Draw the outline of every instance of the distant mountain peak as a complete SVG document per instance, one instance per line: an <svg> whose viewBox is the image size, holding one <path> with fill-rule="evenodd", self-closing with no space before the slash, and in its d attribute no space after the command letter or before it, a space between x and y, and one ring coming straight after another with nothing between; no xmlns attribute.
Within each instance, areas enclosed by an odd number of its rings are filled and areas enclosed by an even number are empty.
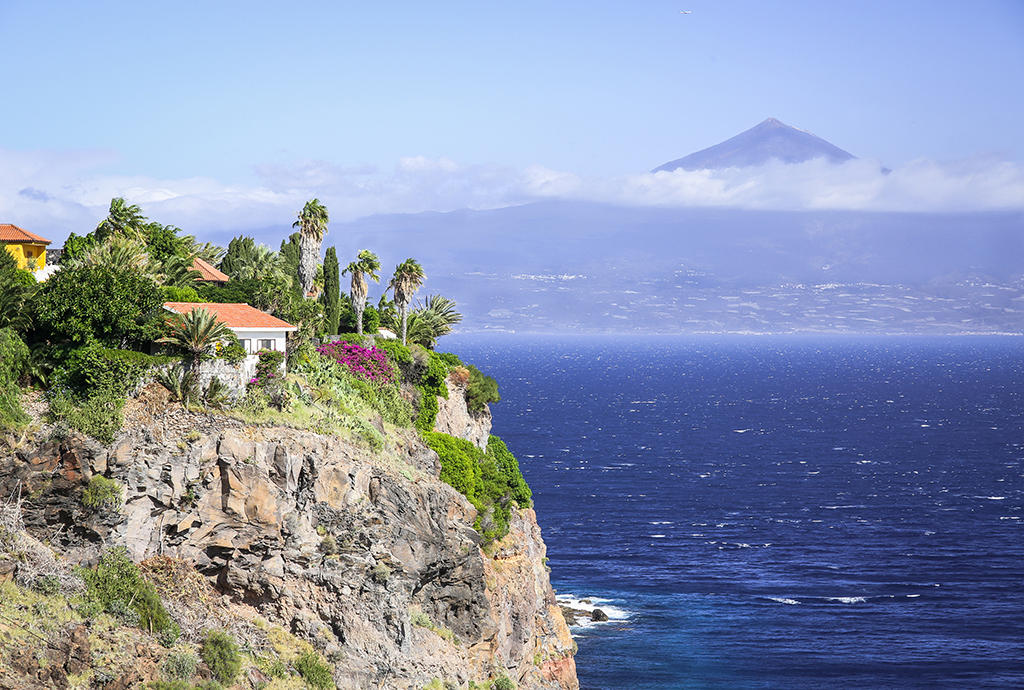
<svg viewBox="0 0 1024 690"><path fill-rule="evenodd" d="M824 156L832 163L841 163L856 157L811 133L786 124L770 116L758 125L718 144L655 168L652 172L671 171L681 168L685 170L718 169L736 167L760 166L772 159L777 159L786 164L803 162Z"/></svg>

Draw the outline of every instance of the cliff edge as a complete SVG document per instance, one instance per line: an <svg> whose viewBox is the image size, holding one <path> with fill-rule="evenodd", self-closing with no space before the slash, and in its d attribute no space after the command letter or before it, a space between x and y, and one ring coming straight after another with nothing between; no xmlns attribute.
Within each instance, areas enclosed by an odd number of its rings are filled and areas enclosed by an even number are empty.
<svg viewBox="0 0 1024 690"><path fill-rule="evenodd" d="M74 564L93 564L107 547L124 546L134 562L164 561L190 564L226 605L268 621L305 640L331 663L337 688L419 688L440 682L447 687L470 687L507 676L521 688L577 689L573 640L554 598L545 563L545 547L532 510L513 510L508 536L484 548L473 524L477 513L470 501L439 479L439 459L411 429L385 433L383 447L372 450L357 440L274 426L249 426L225 416L191 412L175 406L149 416L106 447L76 433L27 443L0 461L0 497L20 495L25 531ZM95 475L115 481L124 488L124 504L110 511L87 507L81 498ZM184 639L196 641L215 621L188 614L188 600L174 608ZM156 663L134 671L139 682L157 679ZM17 562L0 562L0 580L17 575ZM0 637L1 654L11 659L16 651ZM472 437L474 433L461 416L459 426Z"/></svg>

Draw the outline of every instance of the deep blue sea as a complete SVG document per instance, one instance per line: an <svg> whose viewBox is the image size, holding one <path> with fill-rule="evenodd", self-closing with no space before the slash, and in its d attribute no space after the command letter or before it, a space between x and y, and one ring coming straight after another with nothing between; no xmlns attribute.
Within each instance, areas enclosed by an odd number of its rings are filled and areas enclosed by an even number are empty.
<svg viewBox="0 0 1024 690"><path fill-rule="evenodd" d="M584 690L693 688L744 689L1023 688L1024 674L1024 338L663 336L553 337L493 334L449 336L440 344L499 380L502 402L492 406L495 432L517 456L532 490L550 559L552 581L562 599L588 600L612 614L611 622L576 628L578 677Z"/></svg>

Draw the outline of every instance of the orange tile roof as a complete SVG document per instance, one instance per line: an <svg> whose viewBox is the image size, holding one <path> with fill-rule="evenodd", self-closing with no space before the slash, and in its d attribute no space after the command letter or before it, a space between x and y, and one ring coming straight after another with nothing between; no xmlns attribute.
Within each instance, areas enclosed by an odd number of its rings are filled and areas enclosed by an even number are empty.
<svg viewBox="0 0 1024 690"><path fill-rule="evenodd" d="M216 315L217 319L232 329L283 329L293 331L298 329L286 322L263 312L247 304L219 303L196 303L168 302L162 305L170 311L186 315L196 308L203 308Z"/></svg>
<svg viewBox="0 0 1024 690"><path fill-rule="evenodd" d="M12 224L0 224L0 242L11 242L36 243L51 244L51 241Z"/></svg>
<svg viewBox="0 0 1024 690"><path fill-rule="evenodd" d="M211 265L196 255L193 262L193 269L197 271L201 274L200 280L206 281L223 282L228 282L231 278Z"/></svg>

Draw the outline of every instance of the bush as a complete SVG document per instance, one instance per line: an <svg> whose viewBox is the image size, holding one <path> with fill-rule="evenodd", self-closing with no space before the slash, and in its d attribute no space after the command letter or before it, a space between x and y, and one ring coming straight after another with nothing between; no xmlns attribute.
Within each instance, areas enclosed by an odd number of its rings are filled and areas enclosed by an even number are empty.
<svg viewBox="0 0 1024 690"><path fill-rule="evenodd" d="M497 436L491 435L488 440L486 454L493 458L511 493L511 499L517 503L520 508L529 508L532 504L532 492L521 472L518 461L508 449L505 443Z"/></svg>
<svg viewBox="0 0 1024 690"><path fill-rule="evenodd" d="M108 390L100 390L84 400L77 399L60 387L52 387L48 393L49 411L50 421L57 422L63 421L70 427L108 444L113 442L115 434L122 426L122 410L125 399Z"/></svg>
<svg viewBox="0 0 1024 690"><path fill-rule="evenodd" d="M29 423L30 419L25 413L20 404L20 391L15 382L21 373L29 356L29 350L15 331L9 328L0 328L0 431L19 429ZM1 246L0 251L9 255Z"/></svg>
<svg viewBox="0 0 1024 690"><path fill-rule="evenodd" d="M162 668L163 673L168 680L179 680L188 681L196 672L198 667L199 659L194 654L186 652L172 652L165 658Z"/></svg>
<svg viewBox="0 0 1024 690"><path fill-rule="evenodd" d="M226 339L226 345L219 342L215 344L215 357L222 359L233 365L237 365L245 359L247 353L244 347L232 331Z"/></svg>
<svg viewBox="0 0 1024 690"><path fill-rule="evenodd" d="M486 454L468 441L440 433L428 432L423 434L427 443L439 456L442 468L440 478L468 498L480 512L475 526L487 542L502 538L507 534L511 515L510 504L514 502L524 508L530 506L531 492L518 467L518 462L499 438L490 437Z"/></svg>
<svg viewBox="0 0 1024 690"><path fill-rule="evenodd" d="M384 349L372 348L365 348L355 344L344 341L318 346L317 352L342 366L355 376L372 382L385 383L390 383L396 380L395 372L389 361L388 353Z"/></svg>
<svg viewBox="0 0 1024 690"><path fill-rule="evenodd" d="M492 690L516 690L516 685L508 676L502 675L493 681L492 686Z"/></svg>
<svg viewBox="0 0 1024 690"><path fill-rule="evenodd" d="M436 395L427 390L420 388L420 405L419 412L416 419L415 426L420 432L432 432L436 423L436 419L439 411L439 404Z"/></svg>
<svg viewBox="0 0 1024 690"><path fill-rule="evenodd" d="M226 685L231 685L241 668L241 657L237 646L232 638L228 634L221 631L209 631L201 646L200 656L220 683Z"/></svg>
<svg viewBox="0 0 1024 690"><path fill-rule="evenodd" d="M498 390L498 385L495 379L485 375L473 365L468 365L470 377L465 396L468 409L472 412L478 413L483 412L487 404L493 402L500 402L500 396Z"/></svg>
<svg viewBox="0 0 1024 690"><path fill-rule="evenodd" d="M83 493L82 502L86 507L96 511L107 511L118 510L124 502L123 490L120 484L101 475L94 475Z"/></svg>
<svg viewBox="0 0 1024 690"><path fill-rule="evenodd" d="M311 651L307 651L298 657L294 664L296 669L307 685L318 690L328 690L335 687L332 670L318 655Z"/></svg>
<svg viewBox="0 0 1024 690"><path fill-rule="evenodd" d="M442 466L440 479L451 486L471 500L475 498L479 488L480 479L479 450L469 442L446 434L431 432L424 432L424 437L428 445L438 454Z"/></svg>
<svg viewBox="0 0 1024 690"><path fill-rule="evenodd" d="M89 597L100 603L108 612L125 617L129 617L128 610L134 612L138 617L138 627L159 633L175 626L163 606L155 589L152 584L143 579L137 567L128 556L124 547L114 547L103 554L97 566L93 569L82 569L79 573L87 585Z"/></svg>

